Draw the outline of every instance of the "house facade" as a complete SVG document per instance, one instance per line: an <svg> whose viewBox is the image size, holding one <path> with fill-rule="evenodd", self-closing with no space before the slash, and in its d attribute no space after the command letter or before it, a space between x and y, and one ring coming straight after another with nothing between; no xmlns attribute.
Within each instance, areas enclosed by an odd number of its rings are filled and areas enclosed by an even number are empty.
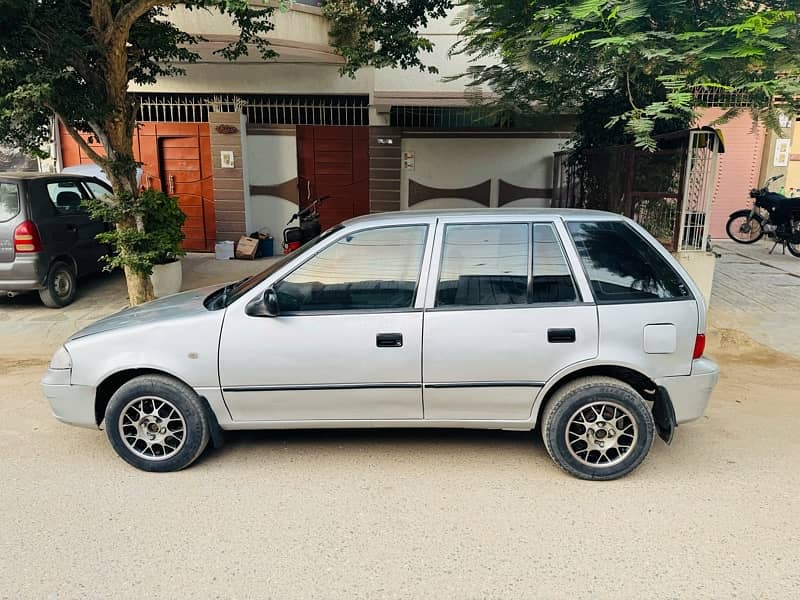
<svg viewBox="0 0 800 600"><path fill-rule="evenodd" d="M436 45L427 62L438 67L439 75L392 69L363 69L353 78L340 76L341 59L328 44L329 24L319 7L296 1L287 11L274 13L275 28L268 36L279 57L266 63L255 54L231 64L212 53L238 35L226 18L209 11L172 10L170 19L183 29L206 38L198 47L202 60L186 67L187 76L161 79L156 86L134 88L141 102L140 126L135 139L135 156L143 165L142 185L176 194L186 215L186 249L210 252L216 241L231 240L255 231L268 231L279 240L287 220L297 209L322 196L331 196L320 208L323 228L350 217L373 212L425 208L521 206L549 206L553 187L553 156L570 137L574 126L569 115L516 124L493 115L489 109L476 109L473 97L477 90L465 87L466 80L445 80L468 69L465 57L447 55L458 35L452 16L432 22L425 33ZM725 125L727 153L722 157L711 236L724 235L724 216L745 201L747 191L758 177L764 133L742 118ZM60 167L91 162L60 128L57 143Z"/></svg>

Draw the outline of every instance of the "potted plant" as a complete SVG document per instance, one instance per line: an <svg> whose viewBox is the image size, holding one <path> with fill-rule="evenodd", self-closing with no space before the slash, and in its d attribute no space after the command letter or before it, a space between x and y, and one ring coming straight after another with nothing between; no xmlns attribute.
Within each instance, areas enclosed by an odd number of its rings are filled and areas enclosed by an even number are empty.
<svg viewBox="0 0 800 600"><path fill-rule="evenodd" d="M136 223L138 227L122 229L113 227L97 236L98 240L114 248L124 247L128 249L125 253L116 252L103 257L107 270L119 267L149 274L155 297L161 297L179 292L182 285L182 269L180 259L186 252L180 247L184 236L182 229L186 216L179 207L178 199L156 190L144 190L136 198L123 203L114 201L110 196L84 202L92 217L110 224L123 222L129 220ZM118 242L125 236L124 245Z"/></svg>

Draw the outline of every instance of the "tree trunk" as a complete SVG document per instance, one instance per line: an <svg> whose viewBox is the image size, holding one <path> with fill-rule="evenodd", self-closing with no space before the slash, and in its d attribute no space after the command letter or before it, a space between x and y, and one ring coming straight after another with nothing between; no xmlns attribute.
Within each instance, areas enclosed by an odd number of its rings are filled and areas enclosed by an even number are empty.
<svg viewBox="0 0 800 600"><path fill-rule="evenodd" d="M127 31L122 35L113 35L115 42L106 46L106 95L109 106L113 107L112 111L100 126L104 136L103 143L106 148L108 161L104 168L111 182L113 191L119 202L128 202L136 198L139 193L136 177L137 165L133 153L133 137L136 125L136 109L135 104L128 95L128 58L126 45ZM127 267L124 268L130 304L133 306L147 302L155 298L150 275ZM144 232L144 222L140 216L115 224L119 230L131 228ZM123 256L128 250L122 243L117 250ZM116 33L115 25L110 26Z"/></svg>

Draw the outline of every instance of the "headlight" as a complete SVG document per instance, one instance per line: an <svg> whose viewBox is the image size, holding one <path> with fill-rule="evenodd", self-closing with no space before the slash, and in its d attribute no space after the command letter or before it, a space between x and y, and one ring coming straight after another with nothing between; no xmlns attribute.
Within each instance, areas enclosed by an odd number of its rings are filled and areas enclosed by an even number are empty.
<svg viewBox="0 0 800 600"><path fill-rule="evenodd" d="M50 368L60 370L71 369L72 365L71 357L66 348L62 345L54 354L50 362Z"/></svg>

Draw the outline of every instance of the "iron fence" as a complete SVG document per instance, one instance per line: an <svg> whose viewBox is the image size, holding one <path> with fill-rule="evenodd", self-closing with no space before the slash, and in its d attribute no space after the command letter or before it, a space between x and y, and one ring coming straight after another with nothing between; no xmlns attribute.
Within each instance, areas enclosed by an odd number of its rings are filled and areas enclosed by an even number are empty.
<svg viewBox="0 0 800 600"><path fill-rule="evenodd" d="M139 105L138 120L162 122L207 122L209 111L228 112L245 112L249 123L279 125L368 125L369 96L353 95L246 95L178 94L136 94Z"/></svg>

